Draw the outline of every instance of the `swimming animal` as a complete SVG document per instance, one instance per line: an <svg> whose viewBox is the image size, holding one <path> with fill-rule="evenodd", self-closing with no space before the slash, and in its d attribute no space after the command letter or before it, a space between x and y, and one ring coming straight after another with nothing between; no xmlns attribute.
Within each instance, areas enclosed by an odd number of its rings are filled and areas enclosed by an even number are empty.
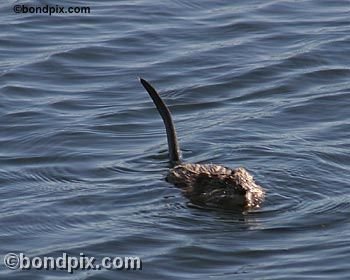
<svg viewBox="0 0 350 280"><path fill-rule="evenodd" d="M241 167L233 169L224 166L211 164L182 163L180 157L180 151L175 128L170 111L157 92L151 84L140 77L140 81L150 96L159 112L163 120L166 130L170 160L172 167L169 171L166 180L169 182L182 189L185 196L194 204L202 207L219 208L233 210L243 209L245 210L259 207L264 199L265 193L264 189L256 183L253 178L245 168Z"/></svg>

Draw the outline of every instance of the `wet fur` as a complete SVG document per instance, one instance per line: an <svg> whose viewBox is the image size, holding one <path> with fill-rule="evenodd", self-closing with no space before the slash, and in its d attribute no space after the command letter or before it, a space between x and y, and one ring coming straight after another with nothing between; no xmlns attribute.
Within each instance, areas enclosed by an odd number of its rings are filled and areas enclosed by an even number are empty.
<svg viewBox="0 0 350 280"><path fill-rule="evenodd" d="M170 169L166 179L169 182L182 189L184 194L193 204L201 206L236 210L241 209L258 208L264 199L265 192L262 187L256 184L253 178L245 168L241 167L233 169L219 165L207 164L180 163L179 148L176 136L175 128L169 110L154 88L144 79L140 79L142 84L150 95L163 119L167 133L170 160L173 164L173 168Z"/></svg>

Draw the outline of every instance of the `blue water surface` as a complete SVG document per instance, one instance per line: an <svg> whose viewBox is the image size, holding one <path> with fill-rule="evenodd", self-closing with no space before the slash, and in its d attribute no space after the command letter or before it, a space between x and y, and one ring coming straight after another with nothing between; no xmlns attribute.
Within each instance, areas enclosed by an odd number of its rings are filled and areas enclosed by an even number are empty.
<svg viewBox="0 0 350 280"><path fill-rule="evenodd" d="M139 1L56 1L11 0L0 3L0 257L0 279L270 279L349 279L350 241L350 136L350 5L348 1L323 0L281 1L270 0L228 1L193 0ZM162 121L149 97L136 77L144 77L158 89L173 113L183 156L187 162L215 163L233 167L245 166L268 192L262 208L246 213L236 213L194 208L180 190L164 181L169 167L166 138ZM72 274L60 269L9 270L2 261L8 252L23 253L28 257L60 256L64 253L79 257L81 253L100 260L104 257L137 256L142 259L142 270L76 270ZM14 13L15 5L30 7L90 7L90 13Z"/></svg>

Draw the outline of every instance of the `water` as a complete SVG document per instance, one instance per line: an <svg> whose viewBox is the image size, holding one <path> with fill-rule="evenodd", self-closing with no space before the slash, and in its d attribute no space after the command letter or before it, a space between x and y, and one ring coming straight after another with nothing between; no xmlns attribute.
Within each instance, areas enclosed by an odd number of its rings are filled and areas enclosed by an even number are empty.
<svg viewBox="0 0 350 280"><path fill-rule="evenodd" d="M350 55L350 6L348 1L173 1L60 1L56 3L45 1L10 1L0 3L0 142L2 147L0 157L0 279L322 279L348 279L350 251L350 152ZM162 122L147 94L137 80L138 76L149 79L161 93L173 112L184 158L189 162L218 163L228 166L245 166L268 192L262 209L243 214L193 208L177 189L163 180L168 170L167 145ZM81 253L100 259L106 256L140 256L143 270L77 270L72 274L59 270L38 270L12 271L3 266L3 256L10 252L22 252L27 256L77 256ZM14 14L14 4L41 5L90 6L91 14Z"/></svg>

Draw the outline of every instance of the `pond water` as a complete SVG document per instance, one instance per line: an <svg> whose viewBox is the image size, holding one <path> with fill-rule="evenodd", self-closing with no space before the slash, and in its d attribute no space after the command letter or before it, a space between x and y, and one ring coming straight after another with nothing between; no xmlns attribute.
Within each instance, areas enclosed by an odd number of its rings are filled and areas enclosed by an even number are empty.
<svg viewBox="0 0 350 280"><path fill-rule="evenodd" d="M62 256L63 252L76 257L81 253L99 260L107 256L138 256L142 261L142 270L76 270L73 274L57 269L9 270L1 258L0 279L312 279L348 279L350 254L350 136L350 6L348 1L242 1L169 1L48 1L10 1L0 3L0 226L0 257L12 252L32 257ZM138 80L139 76L149 80L159 91L173 113L183 157L187 162L214 163L232 167L245 166L268 192L262 208L246 213L193 208L181 191L164 180L169 167L166 138L162 121L152 102ZM89 7L91 13L57 14L13 13L14 5L38 6Z"/></svg>

